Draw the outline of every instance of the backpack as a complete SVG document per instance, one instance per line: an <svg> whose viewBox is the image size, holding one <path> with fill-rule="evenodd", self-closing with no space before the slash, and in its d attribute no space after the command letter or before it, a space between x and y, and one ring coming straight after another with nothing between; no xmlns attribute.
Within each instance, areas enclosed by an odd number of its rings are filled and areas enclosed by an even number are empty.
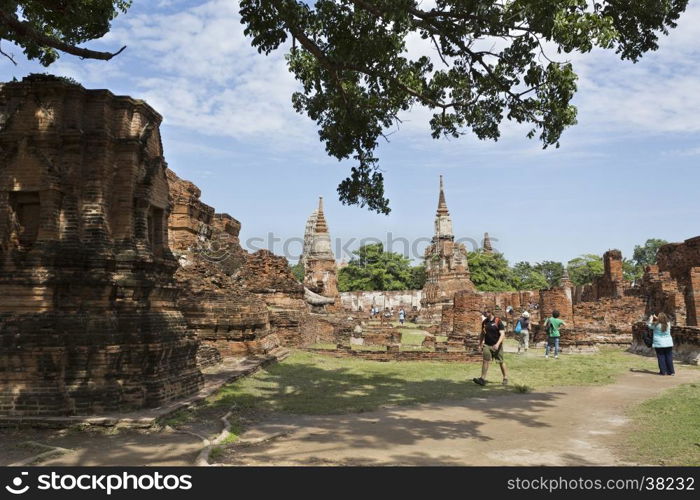
<svg viewBox="0 0 700 500"><path fill-rule="evenodd" d="M499 317L494 317L494 319L493 324L497 326L499 330L504 329L503 325ZM482 322L482 332L485 332L485 328L486 324L489 321L485 318Z"/></svg>
<svg viewBox="0 0 700 500"><path fill-rule="evenodd" d="M647 329L642 335L642 340L646 347L651 348L653 345L653 333L648 327Z"/></svg>
<svg viewBox="0 0 700 500"><path fill-rule="evenodd" d="M514 331L516 334L520 334L522 329L521 322L519 319L515 327Z"/></svg>
<svg viewBox="0 0 700 500"><path fill-rule="evenodd" d="M546 321L545 328L545 332L547 336L550 336L553 331L553 326L549 320L548 318Z"/></svg>

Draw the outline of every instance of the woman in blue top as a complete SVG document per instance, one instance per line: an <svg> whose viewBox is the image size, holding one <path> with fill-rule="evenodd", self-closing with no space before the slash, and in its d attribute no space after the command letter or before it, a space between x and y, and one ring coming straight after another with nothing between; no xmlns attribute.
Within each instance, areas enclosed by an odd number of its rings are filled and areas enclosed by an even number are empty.
<svg viewBox="0 0 700 500"><path fill-rule="evenodd" d="M648 326L653 332L653 346L656 352L660 371L659 375L675 375L673 363L672 351L673 343L671 335L671 325L665 313L660 313L658 317L653 315L649 317Z"/></svg>

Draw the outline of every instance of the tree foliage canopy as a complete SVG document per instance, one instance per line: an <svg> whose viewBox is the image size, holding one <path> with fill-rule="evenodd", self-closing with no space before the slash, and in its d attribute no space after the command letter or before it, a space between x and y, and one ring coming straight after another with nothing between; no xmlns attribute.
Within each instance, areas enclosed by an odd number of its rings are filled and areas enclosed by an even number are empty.
<svg viewBox="0 0 700 500"><path fill-rule="evenodd" d="M544 261L534 264L533 269L544 276L546 280L548 288L560 286L564 273L565 268L561 262L549 261Z"/></svg>
<svg viewBox="0 0 700 500"><path fill-rule="evenodd" d="M533 265L527 262L517 262L512 268L511 282L516 290L539 290L551 287L545 275L537 269L538 265Z"/></svg>
<svg viewBox="0 0 700 500"><path fill-rule="evenodd" d="M401 123L399 114L418 104L433 111L430 125L433 137L457 137L471 130L480 139L498 140L503 119L529 125L528 137L537 136L544 147L557 144L565 128L576 123L576 109L571 103L576 90L577 73L561 54L590 51L595 47L613 50L623 59L636 61L646 52L657 48L660 34L669 34L689 0L435 0L434 7L423 7L420 0L240 0L240 13L245 32L259 51L266 54L285 47L289 68L303 88L292 96L293 107L316 122L328 154L339 159L355 159L350 175L337 187L341 202L360 205L381 213L389 213L389 203L384 194L383 178L375 153L380 139ZM23 48L27 57L48 66L63 52L86 58L109 60L118 53L98 52L77 45L104 36L118 13L128 10L132 0L0 0L0 40L10 40ZM419 37L434 48L431 55L408 53L408 40Z"/></svg>
<svg viewBox="0 0 700 500"><path fill-rule="evenodd" d="M28 59L37 59L46 67L58 59L60 51L83 58L109 60L121 51L114 53L96 51L78 47L79 44L102 37L109 31L112 20L121 12L126 12L131 4L131 0L0 0L0 40L8 40L23 48L25 54ZM12 60L12 56L2 53Z"/></svg>
<svg viewBox="0 0 700 500"><path fill-rule="evenodd" d="M585 254L573 259L568 262L567 268L571 281L575 285L583 285L592 283L596 277L604 275L604 265L602 256L593 254Z"/></svg>
<svg viewBox="0 0 700 500"><path fill-rule="evenodd" d="M384 252L382 243L377 243L363 246L353 252L356 257L351 260L348 265L340 270L338 277L339 291L383 291L421 289L425 280L422 266L412 267L410 259L400 254L391 252Z"/></svg>
<svg viewBox="0 0 700 500"><path fill-rule="evenodd" d="M337 187L342 203L362 205L381 213L389 213L388 201L384 196L383 178L375 154L380 138L400 123L399 113L419 104L433 111L430 123L433 137L457 137L470 130L480 139L499 139L501 122L506 119L530 125L528 137L537 135L544 147L557 144L564 129L576 122L576 108L570 103L576 90L576 73L569 62L550 59L563 53L591 51L595 47L614 50L624 59L636 61L647 51L657 49L658 35L667 33L687 6L687 0L545 0L436 0L434 8L424 8L418 0L242 0L240 10L246 33L259 51L268 54L292 40L287 56L290 70L304 88L293 95L293 107L316 122L328 154L339 159L353 158L357 161L349 176ZM417 35L435 48L431 56L408 53L407 40Z"/></svg>
<svg viewBox="0 0 700 500"><path fill-rule="evenodd" d="M487 253L482 250L476 250L478 251L468 252L468 262L471 278L471 280L479 291L511 291L515 290L512 281L512 273L507 261L503 255L499 253Z"/></svg>
<svg viewBox="0 0 700 500"><path fill-rule="evenodd" d="M632 259L636 265L642 269L649 265L653 265L657 263L657 254L660 247L668 243L666 240L655 238L650 238L642 245L635 245Z"/></svg>

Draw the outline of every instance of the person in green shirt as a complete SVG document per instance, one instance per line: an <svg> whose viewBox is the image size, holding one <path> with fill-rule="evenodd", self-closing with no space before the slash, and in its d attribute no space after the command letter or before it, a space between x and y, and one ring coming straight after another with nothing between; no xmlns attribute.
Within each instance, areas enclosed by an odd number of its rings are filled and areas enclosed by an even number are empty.
<svg viewBox="0 0 700 500"><path fill-rule="evenodd" d="M559 319L560 313L558 310L553 310L551 317L546 320L545 325L545 331L547 334L547 341L545 349L545 358L549 358L550 346L554 351L554 356L557 360L559 352L560 328L566 326L566 324L563 320Z"/></svg>

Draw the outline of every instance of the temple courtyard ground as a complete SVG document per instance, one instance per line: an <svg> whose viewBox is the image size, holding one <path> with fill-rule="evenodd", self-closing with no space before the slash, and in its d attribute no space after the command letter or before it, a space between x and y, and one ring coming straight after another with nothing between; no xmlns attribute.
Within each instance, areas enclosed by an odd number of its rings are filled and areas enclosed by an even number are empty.
<svg viewBox="0 0 700 500"><path fill-rule="evenodd" d="M655 360L612 349L595 354L573 354L545 360L540 349L521 355L507 353L511 385L502 387L497 366L492 367L487 387L476 386L470 380L480 372L477 364L418 362L380 362L332 358L298 350L285 360L224 388L195 409L174 414L154 429L102 429L78 427L67 429L0 429L0 465L25 463L52 447L61 449L36 461L44 465L193 465L203 446L203 438L211 439L221 431L221 417L231 410L231 436L212 450L209 462L230 465L549 465L700 465L700 422L696 413L700 403L700 368L678 365L676 377L658 377Z"/></svg>

